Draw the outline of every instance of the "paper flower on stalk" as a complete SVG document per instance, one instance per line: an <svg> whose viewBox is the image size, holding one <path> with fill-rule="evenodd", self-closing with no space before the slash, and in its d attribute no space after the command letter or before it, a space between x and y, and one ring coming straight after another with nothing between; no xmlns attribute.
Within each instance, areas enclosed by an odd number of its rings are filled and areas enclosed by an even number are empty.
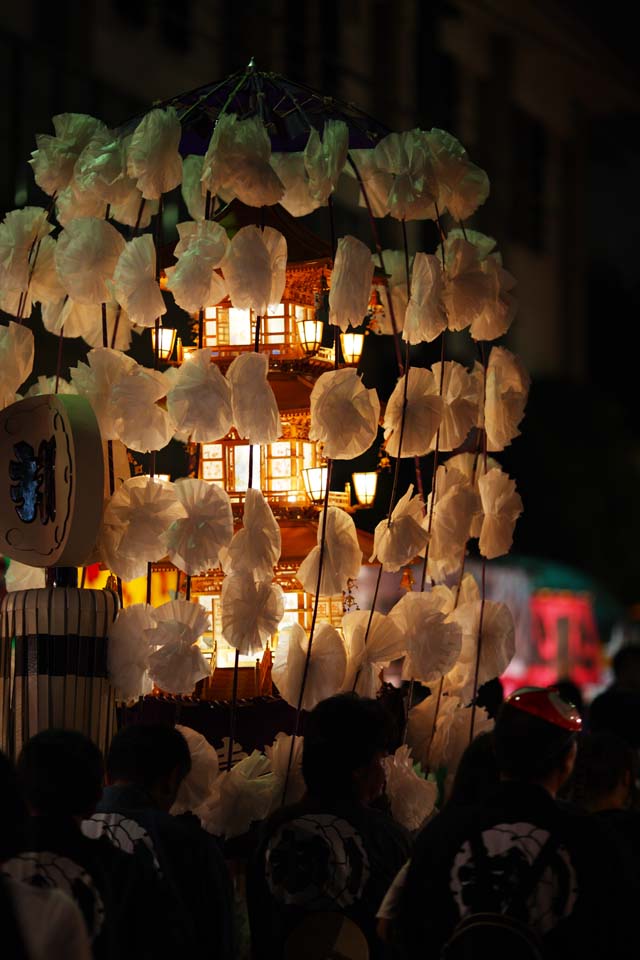
<svg viewBox="0 0 640 960"><path fill-rule="evenodd" d="M231 386L231 399L233 423L240 437L248 439L252 444L267 444L275 442L281 434L282 429L277 402L272 388L268 381L268 358L265 353L242 353L232 361L227 372L227 380Z"/></svg>
<svg viewBox="0 0 640 960"><path fill-rule="evenodd" d="M167 394L167 408L178 432L185 437L191 437L194 442L213 442L225 436L230 430L232 423L231 392L229 384L216 365L211 363L210 349L200 349L181 365Z"/></svg>
<svg viewBox="0 0 640 960"><path fill-rule="evenodd" d="M407 679L417 679L427 684L431 684L441 679L456 663L460 655L462 643L462 629L458 624L448 621L441 608L440 598L429 592L418 592L408 591L395 605L389 615L390 618L404 638L407 652L403 670L403 677Z"/></svg>
<svg viewBox="0 0 640 960"><path fill-rule="evenodd" d="M246 834L253 823L265 820L269 813L276 803L274 799L281 785L280 780L271 770L271 764L268 758L256 750L233 766L231 770L220 773L214 784L210 799L198 812L204 829L215 836L229 839Z"/></svg>
<svg viewBox="0 0 640 960"><path fill-rule="evenodd" d="M94 348L87 356L88 363L80 363L70 371L72 383L79 395L84 397L91 405L99 424L103 441L117 439L119 435L118 412L114 405L113 390L118 381L137 367L136 361L117 350L108 348Z"/></svg>
<svg viewBox="0 0 640 960"><path fill-rule="evenodd" d="M46 236L40 241L37 251L37 257L34 257L29 292L31 297L42 304L58 302L63 296L65 292L57 273L55 258L56 242L52 237Z"/></svg>
<svg viewBox="0 0 640 960"><path fill-rule="evenodd" d="M106 282L112 278L119 257L125 248L125 241L119 232L108 222L94 218L85 218L71 221L61 233L57 241L55 257L58 274L63 287L71 299L84 304L98 304L112 299Z"/></svg>
<svg viewBox="0 0 640 960"><path fill-rule="evenodd" d="M0 409L14 402L19 388L32 372L34 359L34 341L33 334L30 329L17 323L10 321L7 326L0 326Z"/></svg>
<svg viewBox="0 0 640 960"><path fill-rule="evenodd" d="M209 616L200 604L187 601L175 600L164 604L154 610L156 625L144 632L151 645L157 648L149 657L149 674L154 683L167 693L189 695L198 681L209 675L210 669L198 645L198 640L209 628Z"/></svg>
<svg viewBox="0 0 640 960"><path fill-rule="evenodd" d="M431 342L447 328L447 318L443 300L443 280L441 262L436 256L418 252L415 256L412 275L411 297L406 308L403 331L403 338L411 344L417 344L424 341Z"/></svg>
<svg viewBox="0 0 640 960"><path fill-rule="evenodd" d="M70 382L61 377L56 377L56 375L46 376L40 375L24 395L26 397L32 397L53 394L77 394L77 391Z"/></svg>
<svg viewBox="0 0 640 960"><path fill-rule="evenodd" d="M188 745L191 761L191 769L181 782L178 791L176 799L170 810L171 815L175 816L184 813L198 811L202 805L208 802L215 785L219 772L219 763L216 751L203 735L188 727L176 724L175 729L182 734Z"/></svg>
<svg viewBox="0 0 640 960"><path fill-rule="evenodd" d="M221 597L222 621L222 634L226 641L243 656L261 654L267 644L275 634L284 615L284 595L281 587L269 578L256 583L253 576L249 571L228 574L223 581Z"/></svg>
<svg viewBox="0 0 640 960"><path fill-rule="evenodd" d="M431 769L446 768L450 774L456 771L463 754L469 744L471 736L472 708L463 705L456 697L451 696L442 698L442 703L430 751L429 760ZM483 708L477 707L473 719L473 737L489 732L493 728L494 723Z"/></svg>
<svg viewBox="0 0 640 960"><path fill-rule="evenodd" d="M145 327L152 327L157 319L166 313L166 307L156 277L156 253L152 237L148 234L133 239L127 243L117 262L113 276L113 286L115 297L135 325Z"/></svg>
<svg viewBox="0 0 640 960"><path fill-rule="evenodd" d="M201 182L203 163L203 156L192 154L182 158L182 174L181 193L188 212L194 221L204 221L206 200L202 190Z"/></svg>
<svg viewBox="0 0 640 960"><path fill-rule="evenodd" d="M443 130L433 128L425 137L430 154L434 178L437 185L437 200L440 214L446 209L455 220L462 221L470 217L488 199L490 188L489 179L485 171L471 162L465 149L455 137Z"/></svg>
<svg viewBox="0 0 640 960"><path fill-rule="evenodd" d="M178 150L181 137L181 125L176 111L172 106L165 109L157 108L150 111L137 126L128 145L127 158L128 175L135 180L138 188L145 199L156 199L180 184L182 177L182 161Z"/></svg>
<svg viewBox="0 0 640 960"><path fill-rule="evenodd" d="M273 577L273 569L281 555L281 535L279 526L267 501L261 491L249 487L245 496L242 526L233 536L227 549L221 552L221 560L225 572L250 572L258 581Z"/></svg>
<svg viewBox="0 0 640 960"><path fill-rule="evenodd" d="M498 468L491 470L479 477L478 484L483 513L483 519L479 545L481 554L489 559L507 554L511 548L515 524L523 509L522 501L516 490L515 481Z"/></svg>
<svg viewBox="0 0 640 960"><path fill-rule="evenodd" d="M312 127L304 152L304 164L309 180L309 191L311 196L322 204L326 203L328 198L334 191L341 173L346 163L349 144L349 135L346 123L339 120L325 120L322 137L316 129Z"/></svg>
<svg viewBox="0 0 640 960"><path fill-rule="evenodd" d="M233 519L230 500L227 492L214 484L196 478L182 478L174 483L174 490L178 500L184 508L186 515L175 520L170 526L167 537L168 556L173 564L188 575L197 575L219 565L221 552L229 545L233 531Z"/></svg>
<svg viewBox="0 0 640 960"><path fill-rule="evenodd" d="M32 567L14 560L10 560L4 576L4 581L7 592L12 592L20 590L41 589L46 586L46 572L44 568Z"/></svg>
<svg viewBox="0 0 640 960"><path fill-rule="evenodd" d="M513 439L520 434L518 427L524 415L530 383L529 377L521 361L514 354L502 347L493 347L489 356L486 374L486 388L484 388L481 379L484 375L481 369L478 373L478 389L483 389L484 397L484 425L487 435L487 447L489 451L500 451L510 444Z"/></svg>
<svg viewBox="0 0 640 960"><path fill-rule="evenodd" d="M372 618L369 610L357 610L344 615L342 627L347 647L348 657L343 689L347 692L353 691L363 697L375 698L381 685L380 674L392 661L403 656L406 650L406 641L393 619L375 611ZM371 617L371 623L367 637L367 629Z"/></svg>
<svg viewBox="0 0 640 960"><path fill-rule="evenodd" d="M252 309L257 316L265 316L269 304L280 304L286 279L287 244L283 234L268 226L262 232L257 226L249 225L239 230L233 238L226 257L221 266L233 306L238 309Z"/></svg>
<svg viewBox="0 0 640 960"><path fill-rule="evenodd" d="M453 450L462 444L477 421L478 417L478 398L476 386L467 370L459 363L446 360L443 371L441 362L433 364L432 369L434 382L442 396L443 402L443 415L439 430L439 449L444 452ZM431 445L435 449L435 439Z"/></svg>
<svg viewBox="0 0 640 960"><path fill-rule="evenodd" d="M174 521L185 516L185 509L178 499L173 484L142 476L128 478L115 492L105 507L102 530L99 539L99 548L103 562L116 575L127 581L146 574L148 563L159 560L166 555L169 528Z"/></svg>
<svg viewBox="0 0 640 960"><path fill-rule="evenodd" d="M102 200L92 192L81 190L77 184L74 177L65 189L57 195L55 205L55 213L57 221L61 226L66 227L73 221L77 219L95 218L102 219L106 211L106 206Z"/></svg>
<svg viewBox="0 0 640 960"><path fill-rule="evenodd" d="M282 805L288 805L299 802L307 791L302 770L302 758L304 738L300 736L293 737L281 731L276 737L273 744L265 747L265 753L271 764L272 771L279 782L279 789L275 791L272 812ZM286 781L286 795L283 793ZM292 752L292 740L294 740Z"/></svg>
<svg viewBox="0 0 640 960"><path fill-rule="evenodd" d="M351 325L356 328L362 324L368 311L373 273L373 265L369 248L355 237L347 235L339 239L331 280L329 295L329 323L339 326L343 332Z"/></svg>
<svg viewBox="0 0 640 960"><path fill-rule="evenodd" d="M351 459L365 452L376 441L380 411L380 403L375 389L367 389L354 368L350 367L324 373L318 378L311 393L310 404L311 421L308 439L324 443L324 456L333 459Z"/></svg>
<svg viewBox="0 0 640 960"><path fill-rule="evenodd" d="M385 793L390 803L393 819L407 830L413 832L419 830L429 816L433 813L438 791L437 784L422 777L415 770L410 748L406 744L397 749L394 755L385 758L384 765L386 780Z"/></svg>
<svg viewBox="0 0 640 960"><path fill-rule="evenodd" d="M235 114L220 114L214 128L203 163L202 178L202 191L223 196L226 201L237 197L241 202L254 207L277 204L283 196L284 188L274 169L270 166L271 146L269 135L261 118L251 117L242 120Z"/></svg>
<svg viewBox="0 0 640 960"><path fill-rule="evenodd" d="M303 561L296 574L298 580L306 592L323 596L334 596L346 590L348 581L358 577L362 560L362 553L358 541L355 525L351 517L341 509L329 506L326 515L326 530L321 579L318 591L318 577L322 536L325 520L323 512L318 527L318 545L314 547Z"/></svg>
<svg viewBox="0 0 640 960"><path fill-rule="evenodd" d="M392 309L396 330L402 332L408 303L407 277L405 255L403 250L388 249L381 252L387 277L386 284L380 285L376 288L379 293L382 311L374 313L368 328L375 333L389 335L393 334L393 324L391 319ZM375 267L379 261L379 256L375 252L371 257Z"/></svg>
<svg viewBox="0 0 640 960"><path fill-rule="evenodd" d="M112 204L110 214L111 218L121 224L138 229L145 229L150 225L152 217L158 213L160 201L156 200L145 199L134 184L126 200L118 204Z"/></svg>
<svg viewBox="0 0 640 960"><path fill-rule="evenodd" d="M36 135L37 149L31 153L32 158L29 162L33 169L35 181L42 190L49 195L60 193L71 181L76 161L87 144L96 137L106 135L107 129L102 122L88 115L75 113L65 113L53 117L55 135L40 134Z"/></svg>
<svg viewBox="0 0 640 960"><path fill-rule="evenodd" d="M152 684L148 675L149 659L151 651L147 631L155 627L156 623L153 607L148 604L138 603L120 610L116 619L109 629L107 658L109 677L114 688L117 701L129 705L135 703L139 698L151 692Z"/></svg>
<svg viewBox="0 0 640 960"><path fill-rule="evenodd" d="M357 180L360 187L359 207L367 207L367 201L374 217L382 218L390 212L388 202L394 179L392 174L380 169L376 161L375 149L364 148L362 149L350 149L349 154L349 159L354 162L355 170L349 162L345 167L345 172Z"/></svg>
<svg viewBox="0 0 640 960"><path fill-rule="evenodd" d="M413 367L408 370L408 383L406 389L406 409L404 417L404 430L402 426L405 395L405 375L399 379L387 404L383 424L385 432L385 445L388 455L395 457L423 456L431 449L431 445L443 417L444 401L439 395L439 386L430 370ZM402 447L400 451L400 440L402 434Z"/></svg>
<svg viewBox="0 0 640 960"><path fill-rule="evenodd" d="M430 153L425 134L417 129L400 133L391 133L378 143L375 148L375 160L379 169L393 175L394 179L387 200L388 211L398 220L410 220L431 218L435 216L434 202L436 187L434 181Z"/></svg>
<svg viewBox="0 0 640 960"><path fill-rule="evenodd" d="M382 520L375 528L373 553L370 560L378 559L386 572L393 572L411 561L422 551L428 540L428 535L422 524L422 502L418 495L412 498L414 488L411 484L406 492L397 503L389 519Z"/></svg>
<svg viewBox="0 0 640 960"><path fill-rule="evenodd" d="M161 372L136 364L114 383L111 394L112 409L116 419L117 437L129 448L143 453L163 449L172 438L175 428L169 413L157 403L166 395L166 382Z"/></svg>
<svg viewBox="0 0 640 960"><path fill-rule="evenodd" d="M167 268L167 286L171 291L178 306L188 312L193 313L204 307L217 304L226 297L226 285L224 279L216 270L228 252L229 242L226 232L222 226L215 222L202 220L197 222L189 222L178 224L179 241L175 249L175 253L178 260L176 266Z"/></svg>
<svg viewBox="0 0 640 960"><path fill-rule="evenodd" d="M65 338L81 337L88 345L101 348L103 344L103 312L106 319L107 345L118 351L128 350L131 342L131 321L120 305L114 301L110 301L105 304L96 304L90 305L79 303L67 297L55 303L43 303L41 309L43 324L48 331L55 334L63 333Z"/></svg>
<svg viewBox="0 0 640 960"><path fill-rule="evenodd" d="M492 239L474 231L468 231L465 238L459 230L451 230L445 243L446 273L444 300L447 311L449 329L461 330L469 326L472 338L479 340L492 340L504 334L512 323L517 304L510 292L516 281L502 268L499 256L492 252L496 242Z"/></svg>
<svg viewBox="0 0 640 960"><path fill-rule="evenodd" d="M19 210L10 211L0 225L0 287L5 291L26 292L37 263L38 247L53 229L47 218L47 211L38 207L29 206Z"/></svg>
<svg viewBox="0 0 640 960"><path fill-rule="evenodd" d="M431 517L431 525L427 571L431 579L436 582L441 582L459 570L463 561L466 545L481 508L478 493L471 485L464 474L445 464L438 468L435 487L435 500L432 509L432 493L428 498L424 521L427 526Z"/></svg>
<svg viewBox="0 0 640 960"><path fill-rule="evenodd" d="M328 623L317 623L312 642L310 659L302 702L302 709L309 711L319 702L337 693L343 685L346 670L347 658L344 642L336 630ZM298 707L308 648L309 640L301 624L295 623L281 628L272 670L272 676L280 694L291 706Z"/></svg>
<svg viewBox="0 0 640 960"><path fill-rule="evenodd" d="M105 130L92 138L82 151L75 164L73 175L73 182L81 193L87 193L104 207L125 203L129 198L132 191L136 189L135 183L129 176L127 170L127 150L130 138L121 138L112 131Z"/></svg>
<svg viewBox="0 0 640 960"><path fill-rule="evenodd" d="M305 216L317 209L322 205L320 200L311 195L311 185L306 172L303 152L285 152L281 153L272 153L270 162L284 188L284 193L279 204L294 217L300 217Z"/></svg>
<svg viewBox="0 0 640 960"><path fill-rule="evenodd" d="M454 470L463 475L466 480L477 494L479 507L471 523L470 537L475 538L479 537L481 532L483 517L478 486L479 477L489 470L499 467L497 460L487 456L486 463L483 454L463 453L449 458L446 462L447 471Z"/></svg>
<svg viewBox="0 0 640 960"><path fill-rule="evenodd" d="M447 675L447 688L462 698L463 702L469 702L473 696L474 690L475 671L481 615L482 610L482 629L481 648L478 679L478 687L490 680L502 675L513 658L515 651L515 630L513 617L507 604L488 601L472 600L468 602L460 602L449 616L449 620L458 624L462 629L462 649L457 663Z"/></svg>

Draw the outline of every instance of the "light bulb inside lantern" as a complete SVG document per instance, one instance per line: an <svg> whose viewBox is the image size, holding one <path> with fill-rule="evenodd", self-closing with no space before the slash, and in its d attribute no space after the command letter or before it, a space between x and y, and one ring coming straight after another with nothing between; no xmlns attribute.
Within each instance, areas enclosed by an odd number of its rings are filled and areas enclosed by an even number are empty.
<svg viewBox="0 0 640 960"><path fill-rule="evenodd" d="M323 501L326 489L328 470L327 466L302 469L302 474L308 497L314 503L318 503Z"/></svg>
<svg viewBox="0 0 640 960"><path fill-rule="evenodd" d="M340 338L344 362L348 364L358 364L362 353L364 341L364 333L345 332L340 334Z"/></svg>
<svg viewBox="0 0 640 960"><path fill-rule="evenodd" d="M378 474L374 471L369 472L357 472L352 474L352 476L356 498L359 504L363 506L371 506L374 501L377 488Z"/></svg>
<svg viewBox="0 0 640 960"><path fill-rule="evenodd" d="M157 353L158 358L162 360L168 360L173 352L176 336L176 332L175 328L165 327L160 327L158 331L154 328L151 330L152 344L154 355ZM159 333L158 345L156 347L156 333Z"/></svg>

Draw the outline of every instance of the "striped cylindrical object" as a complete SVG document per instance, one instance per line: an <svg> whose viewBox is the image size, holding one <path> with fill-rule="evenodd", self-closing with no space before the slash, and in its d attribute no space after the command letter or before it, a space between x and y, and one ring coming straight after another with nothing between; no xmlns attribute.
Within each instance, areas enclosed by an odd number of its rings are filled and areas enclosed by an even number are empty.
<svg viewBox="0 0 640 960"><path fill-rule="evenodd" d="M81 730L103 750L107 748L115 729L115 705L114 692L107 675L107 634L118 610L118 598L113 591L55 587L7 593L0 605L0 746L10 757L16 758L25 742L38 731L52 727Z"/></svg>

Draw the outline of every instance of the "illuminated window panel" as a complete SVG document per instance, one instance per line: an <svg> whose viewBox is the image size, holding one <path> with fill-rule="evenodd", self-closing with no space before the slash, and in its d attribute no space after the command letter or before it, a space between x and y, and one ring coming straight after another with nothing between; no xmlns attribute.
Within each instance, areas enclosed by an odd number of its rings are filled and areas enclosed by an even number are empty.
<svg viewBox="0 0 640 960"><path fill-rule="evenodd" d="M273 458L287 457L291 455L291 441L280 441L269 445L268 451L268 455Z"/></svg>
<svg viewBox="0 0 640 960"><path fill-rule="evenodd" d="M270 478L290 478L292 474L292 469L291 458L285 459L271 459L269 463L269 474Z"/></svg>
<svg viewBox="0 0 640 960"><path fill-rule="evenodd" d="M202 455L203 459L223 459L223 445L219 443L204 443L202 446Z"/></svg>
<svg viewBox="0 0 640 960"><path fill-rule="evenodd" d="M236 492L243 492L247 490L248 485L249 463L249 454L250 446L247 444L234 444L231 449L233 460L233 472L232 474L234 483L233 488ZM252 487L260 490L261 484L261 466L260 445L254 445L253 450L253 468Z"/></svg>
<svg viewBox="0 0 640 960"><path fill-rule="evenodd" d="M203 479L208 480L224 480L224 466L222 461L203 461L202 469Z"/></svg>
<svg viewBox="0 0 640 960"><path fill-rule="evenodd" d="M231 345L248 345L252 343L252 334L251 311L247 309L241 310L230 306L228 313L228 332L229 330L228 343Z"/></svg>
<svg viewBox="0 0 640 960"><path fill-rule="evenodd" d="M217 346L217 320L206 320L204 326L205 343L209 346Z"/></svg>

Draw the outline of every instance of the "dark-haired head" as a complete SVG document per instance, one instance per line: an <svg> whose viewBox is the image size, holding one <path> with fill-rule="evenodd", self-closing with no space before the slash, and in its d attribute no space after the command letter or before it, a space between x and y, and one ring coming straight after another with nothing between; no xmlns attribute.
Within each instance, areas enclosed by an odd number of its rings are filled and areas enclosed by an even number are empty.
<svg viewBox="0 0 640 960"><path fill-rule="evenodd" d="M145 790L162 809L168 810L174 802L181 782L191 769L191 759L187 742L181 733L173 727L157 724L134 724L123 729L113 738L107 757L107 779L110 784L133 784Z"/></svg>
<svg viewBox="0 0 640 960"><path fill-rule="evenodd" d="M614 655L612 662L612 666L616 683L621 689L640 690L640 645L631 644L623 647Z"/></svg>
<svg viewBox="0 0 640 960"><path fill-rule="evenodd" d="M78 731L50 729L38 733L25 744L19 758L17 766L18 776L28 805L32 813L38 815L84 818L91 816L102 793L103 779L103 760L99 748L87 737Z"/></svg>
<svg viewBox="0 0 640 960"><path fill-rule="evenodd" d="M379 701L359 697L355 694L344 693L320 702L308 715L305 722L302 767L307 790L315 798L329 800L343 799L367 804L373 801L383 789L384 779L381 762L396 734L394 720Z"/></svg>
<svg viewBox="0 0 640 960"><path fill-rule="evenodd" d="M493 730L486 733L481 733L472 740L466 748L459 762L447 804L466 805L474 805L480 803L497 787L500 778L495 753Z"/></svg>

